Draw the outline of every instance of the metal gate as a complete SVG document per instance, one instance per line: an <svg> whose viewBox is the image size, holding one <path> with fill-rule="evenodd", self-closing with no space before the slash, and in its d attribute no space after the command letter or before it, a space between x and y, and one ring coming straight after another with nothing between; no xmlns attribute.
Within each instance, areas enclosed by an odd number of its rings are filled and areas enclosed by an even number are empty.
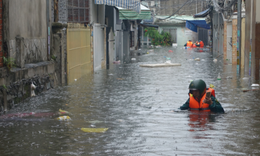
<svg viewBox="0 0 260 156"><path fill-rule="evenodd" d="M213 55L215 56L219 56L223 55L223 43L224 39L223 41L224 31L224 24L222 16L220 13L214 12L213 15Z"/></svg>
<svg viewBox="0 0 260 156"><path fill-rule="evenodd" d="M72 24L68 24L67 35L67 79L68 84L70 84L76 79L78 79L85 75L91 71L93 67L93 64L91 58L91 47L90 45L91 41L91 37L90 32L92 31L88 28L85 28L83 24L76 24L70 23Z"/></svg>
<svg viewBox="0 0 260 156"><path fill-rule="evenodd" d="M203 28L199 28L198 40L199 40L203 41L204 45L208 45L208 30Z"/></svg>

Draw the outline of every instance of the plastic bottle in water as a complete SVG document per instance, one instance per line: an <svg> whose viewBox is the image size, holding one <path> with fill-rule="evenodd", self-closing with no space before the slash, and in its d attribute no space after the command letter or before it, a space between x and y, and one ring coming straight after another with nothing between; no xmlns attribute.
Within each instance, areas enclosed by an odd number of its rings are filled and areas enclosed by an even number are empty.
<svg viewBox="0 0 260 156"><path fill-rule="evenodd" d="M217 80L221 80L221 77L219 72L218 75Z"/></svg>

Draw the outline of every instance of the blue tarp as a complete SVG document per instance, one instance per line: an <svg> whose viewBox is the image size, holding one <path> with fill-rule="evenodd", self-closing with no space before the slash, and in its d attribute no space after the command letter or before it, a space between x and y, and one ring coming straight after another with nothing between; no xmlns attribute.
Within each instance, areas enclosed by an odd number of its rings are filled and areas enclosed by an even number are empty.
<svg viewBox="0 0 260 156"><path fill-rule="evenodd" d="M210 26L211 25L207 24L205 20L190 20L188 21L187 19L186 23L186 27L191 30L195 32L197 32L197 27L205 28L206 29L210 29Z"/></svg>
<svg viewBox="0 0 260 156"><path fill-rule="evenodd" d="M102 4L106 5L119 7L131 10L135 10L134 11L139 13L141 12L140 7L140 0L95 0L95 4Z"/></svg>

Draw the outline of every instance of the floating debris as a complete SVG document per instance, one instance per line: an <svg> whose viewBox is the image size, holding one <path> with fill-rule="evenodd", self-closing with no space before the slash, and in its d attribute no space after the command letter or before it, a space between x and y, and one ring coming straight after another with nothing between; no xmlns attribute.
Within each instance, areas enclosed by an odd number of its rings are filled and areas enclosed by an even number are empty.
<svg viewBox="0 0 260 156"><path fill-rule="evenodd" d="M82 128L80 129L84 132L91 133L103 133L107 131L109 129L107 128Z"/></svg>
<svg viewBox="0 0 260 156"><path fill-rule="evenodd" d="M216 58L212 60L214 61L212 62L217 63L217 59Z"/></svg>
<svg viewBox="0 0 260 156"><path fill-rule="evenodd" d="M142 67L148 67L152 68L157 67L168 67L177 66L181 66L181 64L179 63L164 63L160 64L144 64L139 66Z"/></svg>
<svg viewBox="0 0 260 156"><path fill-rule="evenodd" d="M215 86L212 84L210 84L210 88L214 88Z"/></svg>
<svg viewBox="0 0 260 156"><path fill-rule="evenodd" d="M103 121L95 120L91 121L87 121L87 122L92 124L103 123Z"/></svg>
<svg viewBox="0 0 260 156"><path fill-rule="evenodd" d="M259 84L253 84L250 86L255 87L259 87Z"/></svg>
<svg viewBox="0 0 260 156"><path fill-rule="evenodd" d="M131 58L132 61L135 61L137 59L135 58Z"/></svg>
<svg viewBox="0 0 260 156"><path fill-rule="evenodd" d="M55 119L58 119L56 120L63 121L70 121L72 119L68 116L61 116Z"/></svg>
<svg viewBox="0 0 260 156"><path fill-rule="evenodd" d="M196 58L195 61L200 61L200 58Z"/></svg>
<svg viewBox="0 0 260 156"><path fill-rule="evenodd" d="M116 61L113 61L113 64L120 64L120 60Z"/></svg>
<svg viewBox="0 0 260 156"><path fill-rule="evenodd" d="M221 80L221 77L219 72L218 75L217 80Z"/></svg>

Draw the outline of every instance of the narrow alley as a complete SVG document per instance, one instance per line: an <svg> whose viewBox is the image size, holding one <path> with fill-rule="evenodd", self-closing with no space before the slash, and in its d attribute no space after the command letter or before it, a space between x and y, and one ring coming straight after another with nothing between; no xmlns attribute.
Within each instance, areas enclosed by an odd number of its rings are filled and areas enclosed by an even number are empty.
<svg viewBox="0 0 260 156"><path fill-rule="evenodd" d="M250 80L241 78L237 74L235 67L219 58L214 64L212 53L205 49L201 51L189 50L182 47L170 48L144 49L140 52L149 53L139 56L130 56L137 59L125 64L112 64L109 69L101 70L75 81L70 85L53 89L25 100L7 113L12 114L33 112L37 114L43 114L43 116L33 116L24 117L0 118L0 152L4 155L55 155L111 155L115 156L130 155L147 155L151 156L164 155L203 155L207 154L212 155L253 155L259 153L259 127L260 123L259 116L259 109L255 109L259 101L259 90L244 92L244 88L250 88ZM225 110L225 114L215 114L195 116L188 111L181 111L177 109L188 99L188 84L195 79L203 79L208 87L211 83L216 91L216 97ZM60 108L70 113L71 121L59 121L52 117L44 116L45 112L58 112ZM160 68L148 68L140 67L141 64L164 63L166 57L171 59L171 63L181 63L181 66ZM86 133L80 128L108 128L104 133ZM217 80L219 75L221 76L221 80ZM170 54L168 50L174 51Z"/></svg>

